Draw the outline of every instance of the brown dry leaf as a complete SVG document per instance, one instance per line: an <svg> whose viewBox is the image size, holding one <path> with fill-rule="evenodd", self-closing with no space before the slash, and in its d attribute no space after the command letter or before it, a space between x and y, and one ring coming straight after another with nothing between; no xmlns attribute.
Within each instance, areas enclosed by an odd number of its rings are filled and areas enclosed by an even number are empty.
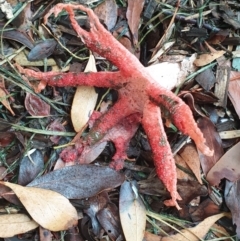
<svg viewBox="0 0 240 241"><path fill-rule="evenodd" d="M56 192L49 190L39 188L31 187L23 187L19 185L7 182L0 182L2 184L12 189L21 202L28 212L31 217L41 226L52 231L57 231L66 230L76 225L78 221L78 217L76 209L72 205L67 198Z"/></svg>
<svg viewBox="0 0 240 241"><path fill-rule="evenodd" d="M144 3L146 1L142 0L128 0L128 6L126 16L128 20L128 24L130 29L133 36L133 39L134 45L137 45L138 41L138 30L140 22L140 16L143 9Z"/></svg>
<svg viewBox="0 0 240 241"><path fill-rule="evenodd" d="M0 148L5 147L11 144L14 140L15 139L16 139L15 133L11 132L0 132Z"/></svg>
<svg viewBox="0 0 240 241"><path fill-rule="evenodd" d="M26 94L25 101L24 100L25 107L30 115L33 116L46 116L46 117L50 115L50 105L37 96L27 92Z"/></svg>
<svg viewBox="0 0 240 241"><path fill-rule="evenodd" d="M236 113L237 113L239 118L240 118L240 94L239 96L240 90L240 72L235 71L231 71L230 74L230 80L229 84L228 95L235 109Z"/></svg>
<svg viewBox="0 0 240 241"><path fill-rule="evenodd" d="M194 199L200 196L204 196L208 195L208 191L206 187L207 186L202 185L196 180L182 180L178 179L177 182L177 188L179 193L182 198L182 200L178 203L182 206L180 207L183 207L183 205L189 205L190 202Z"/></svg>
<svg viewBox="0 0 240 241"><path fill-rule="evenodd" d="M240 181L234 182L226 181L225 189L224 191L224 195L227 207L229 208L232 214L232 221L236 226L236 230L238 241L240 237L240 219L239 215L240 211L240 204L239 200L240 194Z"/></svg>
<svg viewBox="0 0 240 241"><path fill-rule="evenodd" d="M206 65L212 62L218 58L222 56L224 56L222 55L226 53L225 52L224 50L220 50L220 51L213 52L208 54L203 54L199 56L199 58L194 61L194 64L199 67Z"/></svg>
<svg viewBox="0 0 240 241"><path fill-rule="evenodd" d="M200 222L204 220L204 219L209 217L215 215L219 214L221 212L220 210L220 206L213 201L210 197L207 197L207 198L202 201L201 201L199 205L194 207L194 206L190 208L190 215L193 222ZM206 195L207 196L208 194L208 190Z"/></svg>
<svg viewBox="0 0 240 241"><path fill-rule="evenodd" d="M40 225L33 220L29 218L30 217L24 214L6 214L4 215L0 215L0 237L3 238L11 237L18 234L25 233L38 227Z"/></svg>
<svg viewBox="0 0 240 241"><path fill-rule="evenodd" d="M94 10L95 13L101 21L102 19L105 25L106 25L108 30L111 30L115 25L117 20L118 12L117 14L118 9L117 5L115 1L116 0L105 0L105 1L97 6Z"/></svg>
<svg viewBox="0 0 240 241"><path fill-rule="evenodd" d="M177 153L174 157L176 165L178 166L176 167L180 167L176 169L177 173L177 179L187 180L191 179L190 176L191 175L189 175L181 169L179 168L183 168L186 169L190 171L190 170L186 163L182 157L179 155Z"/></svg>
<svg viewBox="0 0 240 241"><path fill-rule="evenodd" d="M219 225L215 223L212 227L213 228L212 231L214 234L215 235L219 238L229 237L230 238L228 239L223 239L226 241L232 241L232 239L230 237L231 236L224 227Z"/></svg>
<svg viewBox="0 0 240 241"><path fill-rule="evenodd" d="M144 205L141 200L142 199L138 196L138 192L136 186L134 182L130 182L126 181L122 184L120 191L119 207L120 217L121 223L126 241L138 241L143 239L146 223L146 211Z"/></svg>
<svg viewBox="0 0 240 241"><path fill-rule="evenodd" d="M214 186L219 184L222 178L226 178L231 181L234 182L240 179L239 159L240 153L240 142L238 142L238 143L225 153L219 160L210 170L207 175L207 179L211 185L215 185Z"/></svg>
<svg viewBox="0 0 240 241"><path fill-rule="evenodd" d="M7 101L7 96L5 91L1 88L0 89L0 102L10 111L13 116L15 115L15 114L11 108L11 107L8 100Z"/></svg>
<svg viewBox="0 0 240 241"><path fill-rule="evenodd" d="M207 218L205 219L200 223L194 227L192 228L188 228L181 230L180 231L178 234L172 235L168 237L164 237L161 239L150 239L152 240L171 241L175 240L178 241L190 241L188 240L194 241L198 241L204 237L215 222L216 222L221 218L225 216L229 217L231 215L228 213L221 213ZM150 212L147 213L150 214L151 217L155 218L161 222L161 216L157 214ZM157 236L158 238L160 237L158 236Z"/></svg>
<svg viewBox="0 0 240 241"><path fill-rule="evenodd" d="M226 30L221 30L213 34L214 35L209 38L207 42L210 44L214 44L214 45L222 43L226 38L229 34L230 33L229 29L224 29Z"/></svg>
<svg viewBox="0 0 240 241"><path fill-rule="evenodd" d="M225 216L228 216L229 218L229 214L227 213L221 213L207 218L205 219L200 223L194 227L192 228L184 229L179 232L182 232L175 235L172 235L168 237L164 237L160 240L163 241L174 241L172 240L180 241L178 240L185 241L190 241L188 240L194 241L198 241L204 237L215 222L219 220L221 218Z"/></svg>
<svg viewBox="0 0 240 241"><path fill-rule="evenodd" d="M78 86L75 94L74 97L71 110L71 118L74 129L77 132L81 131L84 127L88 121L95 107L97 100L98 95L95 91L94 87L86 86ZM94 56L90 54L88 62L84 72L97 72Z"/></svg>
<svg viewBox="0 0 240 241"><path fill-rule="evenodd" d="M39 237L41 241L52 241L53 239L53 235L49 230L45 229L44 228L40 226L39 229Z"/></svg>
<svg viewBox="0 0 240 241"><path fill-rule="evenodd" d="M187 164L192 171L199 182L201 185L202 183L201 176L200 163L199 156L197 151L193 144L189 144L182 148L180 155Z"/></svg>
<svg viewBox="0 0 240 241"><path fill-rule="evenodd" d="M100 210L97 214L97 218L101 225L108 234L109 238L112 240L118 240L119 237L122 236L122 231L119 214L119 211L117 207L114 203L108 203L106 207Z"/></svg>
<svg viewBox="0 0 240 241"><path fill-rule="evenodd" d="M222 141L214 125L209 118L203 117L202 117L198 119L198 126L202 132L206 140L206 144L211 150L215 150L213 156L206 156L199 152L200 162L204 173L206 176L209 171L222 156L224 152L222 145Z"/></svg>

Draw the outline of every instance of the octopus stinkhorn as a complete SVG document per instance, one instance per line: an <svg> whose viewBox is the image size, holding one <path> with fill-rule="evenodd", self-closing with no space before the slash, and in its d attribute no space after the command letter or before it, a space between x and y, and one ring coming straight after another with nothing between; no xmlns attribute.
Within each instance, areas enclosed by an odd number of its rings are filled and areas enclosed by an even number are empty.
<svg viewBox="0 0 240 241"><path fill-rule="evenodd" d="M205 140L193 117L191 110L180 98L170 91L160 86L149 74L139 60L114 38L110 32L106 30L92 10L82 5L62 4L60 3L53 7L44 18L45 24L52 13L56 16L63 10L67 11L73 28L79 37L91 51L95 52L108 60L118 68L118 71L113 72L63 73L49 72L43 73L23 68L18 66L19 71L27 76L36 78L40 80L40 86L46 85L63 87L66 86L76 86L81 85L112 88L118 91L118 100L108 111L95 121L89 133L79 141L82 148L78 153L84 152L85 147L90 147L99 142L109 140L114 142L116 150L111 166L116 169L121 169L126 155L125 151L129 141L136 131L139 124L142 124L148 138L152 151L157 174L164 184L171 196L171 200L164 201L166 205L179 207L177 200L182 200L177 191L176 184L177 183L175 162L164 129L162 121L160 107L167 109L173 122L180 131L193 139L198 149L204 154L209 156L214 153L204 144ZM75 19L74 10L80 10L87 13L89 21L90 27L88 31L80 27ZM61 156L69 157L67 149Z"/></svg>

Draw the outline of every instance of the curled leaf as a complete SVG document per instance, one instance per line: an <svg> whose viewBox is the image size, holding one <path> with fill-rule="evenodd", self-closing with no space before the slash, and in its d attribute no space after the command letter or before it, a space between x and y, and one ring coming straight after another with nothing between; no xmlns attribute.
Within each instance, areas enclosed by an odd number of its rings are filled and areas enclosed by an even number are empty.
<svg viewBox="0 0 240 241"><path fill-rule="evenodd" d="M35 116L49 116L50 114L50 105L49 105L37 96L29 93L27 92L25 100L25 107L30 115Z"/></svg>

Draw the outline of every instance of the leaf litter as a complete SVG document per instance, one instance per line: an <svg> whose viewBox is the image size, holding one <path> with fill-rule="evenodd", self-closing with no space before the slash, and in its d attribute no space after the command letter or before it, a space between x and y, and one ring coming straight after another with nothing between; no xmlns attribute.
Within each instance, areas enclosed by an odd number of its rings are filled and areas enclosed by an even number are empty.
<svg viewBox="0 0 240 241"><path fill-rule="evenodd" d="M164 207L163 202L168 195L162 184L147 171L137 166L149 165L148 170L152 168L152 157L142 156L147 145L143 145L144 134L140 128L132 140L128 150L139 147L139 154L129 158L130 163L139 171L134 171L125 164L126 170L122 174L102 165L109 161L114 153L114 147L106 142L100 147L94 146L85 159L87 164L94 161L96 165L79 165L67 167L54 171L56 160L60 161L59 150L62 146L74 144L68 137L41 140L38 134L32 135L27 128L35 128L45 130L53 128L62 132L72 130L71 122L77 121L84 116L84 111L87 117L80 126L73 129L84 136L88 130L86 126L97 102L108 101L114 102L116 98L113 92L90 87L99 95L94 99L87 94L88 99L94 103L90 109L83 97L80 104L71 104L76 89L69 87L64 88L44 89L43 94L49 98L51 105L46 104L46 100L41 95L37 96L27 90L29 81L21 82L18 75L5 75L2 95L1 120L11 125L16 123L24 127L17 133L11 128L4 129L7 136L0 138L3 175L4 185L12 188L30 216L19 213L0 216L6 222L1 226L7 231L0 234L1 238L27 232L40 226L55 231L69 228L78 237L85 238L75 227L78 221L76 210L81 211L85 217L91 216L90 223L94 224L93 220L97 220L100 232L92 232L88 223L88 239L92 238L95 233L100 240L104 231L112 241L125 236L125 240L132 240L145 234L145 240L159 240L156 230L160 225L149 220L145 226L144 206L153 211L168 213L182 218L182 224L186 224L183 220L195 221L197 216L199 224L193 224L194 236L190 228L177 231L174 226L170 228L163 227L163 231L169 235L169 240L189 240L209 239L213 233L209 229L218 218L224 216L220 210L221 201L213 206L210 201L200 201L199 197L207 194L205 186L198 183L209 181L209 192L212 200L216 194L226 198L226 204L232 213L233 221L237 227L236 232L239 237L238 202L238 180L237 149L239 140L237 135L233 135L226 140L219 136L217 127L229 121L237 123L239 113L238 106L238 73L231 70L230 74L224 74L225 85L221 86L220 93L216 92L218 82L222 74L215 75L216 71L221 73L219 57L225 59L232 50L234 58L238 55L234 48L240 43L238 38L233 39L227 31L221 34L221 23L228 28L239 29L239 24L234 11L236 6L231 1L221 2L202 6L206 13L196 10L195 1L187 3L192 12L197 14L192 20L177 12L175 17L173 13L184 6L179 5L174 10L169 1L157 5L150 2L120 1L107 0L100 4L93 0L90 4L95 3L101 14L100 18L117 39L125 38L128 48L133 52L141 50L141 61L147 63L151 57L151 51L158 54L153 54L154 64L148 67L149 71L160 84L170 89L177 87L176 93L191 93L194 99L194 108L202 112L194 111L195 117L207 116L198 120L208 145L214 152L213 157L207 157L199 153L201 168L197 162L198 156L194 151L194 159L191 153L195 148L193 144L181 144L179 140L181 135L168 121L168 112L165 113L167 134L171 141L172 148L179 150L191 146L192 150L186 152L182 157L189 160L199 182L197 182L188 167L182 164L181 178L178 182L178 190L184 198L182 204L183 210L178 213ZM84 67L88 63L83 59L96 60L93 71L116 69L95 53L89 53L82 43L73 44L76 37L70 30L67 37L63 32L58 36L69 53L61 55L64 50L56 44L56 40L37 26L37 32L32 27L28 18L42 3L28 3L27 8L16 18L20 24L12 23L16 30L7 30L3 35L5 55L23 45L31 50L30 54L21 52L14 60L22 66L35 66L46 71L49 66L58 69L69 68L69 66L61 66L60 62L69 63L80 63ZM120 202L118 198L119 186L125 185L125 176L138 179L140 185L139 192L133 185L128 187L131 199L126 198L120 188ZM184 64L167 62L171 56L182 56L181 60L197 54L197 59L189 61L194 68L187 67L184 71ZM157 41L162 38L157 28L161 25L166 37L156 49L149 49L152 40L148 39L148 33L154 33ZM29 149L35 148L42 153L41 157L28 158L29 165L22 162L18 173L18 163ZM129 221L121 221L118 216L118 206L125 211L141 223L138 228ZM68 200L77 199L79 204L83 198L91 198L98 200L88 202L94 211L90 215L87 204L82 208L72 206ZM181 24L173 32L174 24L168 29L169 21L165 19L166 15ZM145 19L145 10L154 5L152 10L151 19ZM16 186L14 177L17 173L19 182L24 185L32 181L27 187ZM214 107L217 113L213 122L208 106ZM19 226L12 223L13 215L19 215ZM62 209L58 199L71 211L71 215ZM215 25L207 24L204 20L214 17ZM10 65L6 64L0 70L1 74L5 74L4 69L11 70ZM76 116L67 116L71 109L76 108ZM236 131L232 128L240 128L238 124L229 127L224 131ZM60 106L63 112L51 108L52 104ZM56 118L60 118L61 123L51 125ZM89 28L86 22L79 20L80 25ZM55 29L51 25L51 31L56 34L59 29ZM37 19L42 15L40 11L33 19ZM46 57L46 61L31 62ZM232 226L229 235L235 235L234 230ZM166 13L165 17L159 14L162 10ZM28 35L20 32L24 27ZM149 234L146 230L151 231L155 230L155 234ZM185 15L192 15L184 8ZM82 61L75 59L76 53ZM156 216L152 215L153 220L159 220ZM53 145L60 145L54 151ZM210 208L214 209L216 216L211 212ZM189 28L182 27L188 22ZM191 217L187 214L194 209ZM8 44L10 40L13 44L11 48ZM36 164L36 160L41 160L41 164ZM31 36L40 37L37 41ZM234 49L228 48L230 42ZM181 233L173 235L174 230ZM56 23L63 29L61 22ZM47 41L38 41L46 37ZM39 211L35 203L39 202ZM216 107L216 102L223 103ZM58 219L62 225L57 226ZM130 206L125 205L128 199ZM114 29L118 24L118 32ZM196 214L204 211L204 215ZM161 240L168 240L167 236ZM175 41L176 36L180 42ZM192 202L197 197L198 201ZM8 193L10 197L15 195ZM3 191L2 197L6 196ZM197 206L193 208L194 202Z"/></svg>

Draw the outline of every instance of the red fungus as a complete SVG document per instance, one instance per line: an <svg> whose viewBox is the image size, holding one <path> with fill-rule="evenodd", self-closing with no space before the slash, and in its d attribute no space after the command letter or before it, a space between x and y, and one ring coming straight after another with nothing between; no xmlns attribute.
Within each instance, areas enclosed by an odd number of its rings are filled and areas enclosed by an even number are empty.
<svg viewBox="0 0 240 241"><path fill-rule="evenodd" d="M59 73L51 72L43 73L21 68L22 67L18 66L19 71L28 76L36 78L40 80L40 85L48 85L61 87L82 85L113 88L118 91L119 96L117 101L111 109L100 117L94 124L87 136L78 143L79 148L75 147L75 154L73 149L71 149L74 155L80 155L79 160L83 157L85 152L95 144L101 141L112 140L116 147L116 153L113 158L112 167L120 170L123 166L123 162L126 157L125 150L129 141L136 131L139 123L141 123L146 133L152 149L154 162L158 176L163 182L170 194L172 199L165 202L166 205L175 206L179 209L177 200L181 200L176 188L176 169L174 159L166 136L161 118L160 107L168 110L172 120L179 130L192 138L201 152L209 156L214 153L204 144L205 140L201 132L195 122L190 109L182 100L170 91L162 87L152 78L141 64L137 58L133 55L112 36L102 25L97 17L92 10L81 5L63 4L56 4L44 18L45 24L52 13L56 16L63 10L67 11L72 25L78 36L86 45L90 50L97 53L117 66L119 70L115 72L81 73ZM90 25L90 30L86 31L80 27L74 17L74 10L80 10L87 13ZM65 154L69 152L66 149Z"/></svg>

